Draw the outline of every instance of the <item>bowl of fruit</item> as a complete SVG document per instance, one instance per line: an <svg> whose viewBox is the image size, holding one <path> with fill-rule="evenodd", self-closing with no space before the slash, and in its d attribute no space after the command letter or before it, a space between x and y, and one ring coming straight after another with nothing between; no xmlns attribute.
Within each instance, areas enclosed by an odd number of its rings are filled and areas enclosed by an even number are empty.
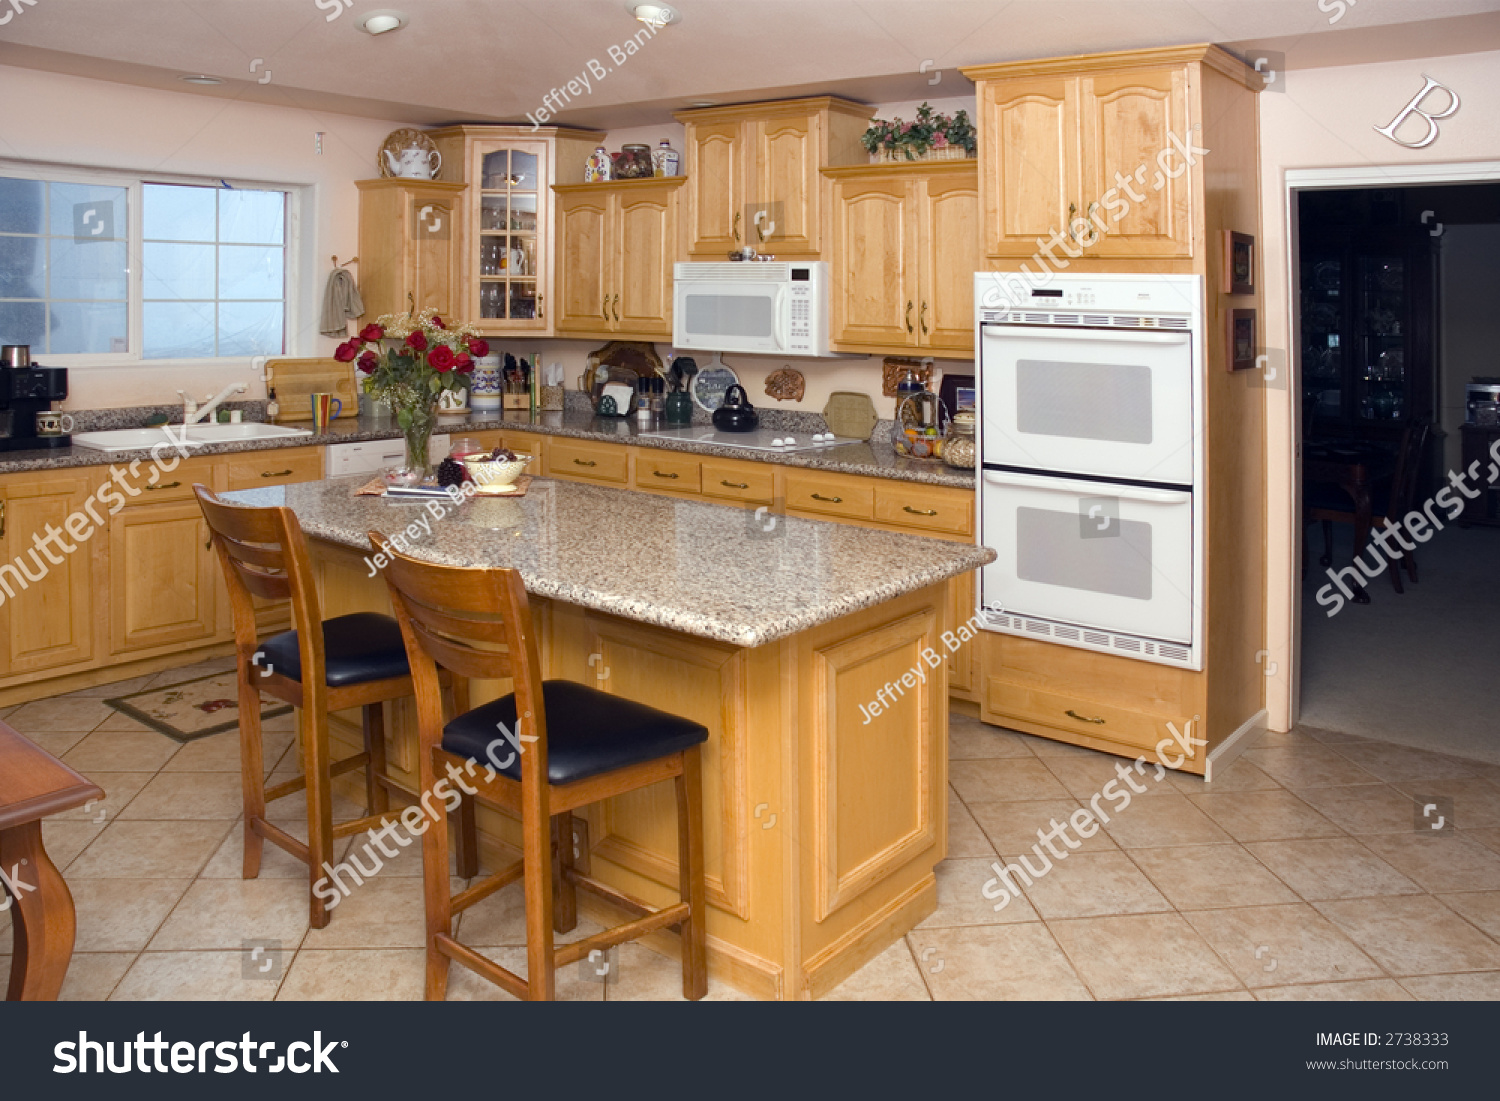
<svg viewBox="0 0 1500 1101"><path fill-rule="evenodd" d="M480 493L501 494L514 491L514 484L525 468L534 458L530 455L520 454L505 448L495 448L492 452L467 455L463 460L463 468Z"/></svg>

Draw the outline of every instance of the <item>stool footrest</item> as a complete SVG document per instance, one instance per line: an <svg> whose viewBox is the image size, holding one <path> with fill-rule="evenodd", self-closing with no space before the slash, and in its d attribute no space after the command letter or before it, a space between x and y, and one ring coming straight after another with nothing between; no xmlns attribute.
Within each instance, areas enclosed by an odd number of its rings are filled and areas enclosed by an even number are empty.
<svg viewBox="0 0 1500 1101"><path fill-rule="evenodd" d="M487 878L450 898L451 913L457 914L521 878L524 872L524 862L518 860L506 869Z"/></svg>
<svg viewBox="0 0 1500 1101"><path fill-rule="evenodd" d="M639 916L650 916L659 912L640 900L575 871L570 870L566 873L569 880L577 887L621 909ZM680 931L674 922L672 928L676 931Z"/></svg>
<svg viewBox="0 0 1500 1101"><path fill-rule="evenodd" d="M332 834L335 839L351 836L384 825L387 820L396 821L399 817L399 811L389 810L383 813L367 815L358 819L346 822L334 824Z"/></svg>
<svg viewBox="0 0 1500 1101"><path fill-rule="evenodd" d="M457 941L447 934L438 933L432 936L432 944L440 953L464 965L522 1000L530 1000L530 990L526 980Z"/></svg>
<svg viewBox="0 0 1500 1101"><path fill-rule="evenodd" d="M311 865L311 856L309 847L284 830L262 818L253 818L250 823L253 832L276 845L307 864Z"/></svg>
<svg viewBox="0 0 1500 1101"><path fill-rule="evenodd" d="M679 924L692 913L688 903L683 902L667 907L643 917L606 930L598 934L555 948L554 953L555 967L562 967L588 957L592 951L605 949L646 935L659 929Z"/></svg>
<svg viewBox="0 0 1500 1101"><path fill-rule="evenodd" d="M264 799L269 802L306 789L306 776L299 776L270 788L265 789ZM362 752L334 763L330 766L329 773L330 778L364 767L368 762L368 753Z"/></svg>

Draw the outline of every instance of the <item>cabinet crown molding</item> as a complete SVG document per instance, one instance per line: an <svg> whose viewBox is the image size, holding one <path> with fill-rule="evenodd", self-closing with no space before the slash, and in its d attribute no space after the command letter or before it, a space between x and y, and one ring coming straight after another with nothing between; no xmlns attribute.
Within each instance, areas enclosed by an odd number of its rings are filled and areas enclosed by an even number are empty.
<svg viewBox="0 0 1500 1101"><path fill-rule="evenodd" d="M809 110L824 110L851 115L866 120L872 117L873 106L834 96L821 96L751 102L685 110L673 113L677 121L701 123L740 120L748 118L771 116L784 112L805 112Z"/></svg>
<svg viewBox="0 0 1500 1101"><path fill-rule="evenodd" d="M974 82L1043 75L1077 75L1085 73L1158 67L1199 62L1258 92L1265 87L1264 81L1246 62L1216 44L1200 44L1140 50L1117 51L1075 56L1007 62L978 66L960 67L960 73Z"/></svg>

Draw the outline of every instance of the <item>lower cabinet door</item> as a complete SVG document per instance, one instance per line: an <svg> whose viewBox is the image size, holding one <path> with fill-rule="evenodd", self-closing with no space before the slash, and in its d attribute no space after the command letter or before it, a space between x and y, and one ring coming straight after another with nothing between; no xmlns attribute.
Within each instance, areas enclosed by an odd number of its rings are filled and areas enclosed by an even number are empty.
<svg viewBox="0 0 1500 1101"><path fill-rule="evenodd" d="M84 478L62 480L54 477L27 483L13 481L0 492L0 614L0 676L35 672L89 661L95 655L92 634L93 580L92 565L94 549L67 520L80 512L81 501L92 486ZM48 541L47 531L68 532Z"/></svg>
<svg viewBox="0 0 1500 1101"><path fill-rule="evenodd" d="M216 633L215 609L216 567L211 550L206 548L207 528L196 501L122 510L110 524L110 653L120 653L209 638Z"/></svg>

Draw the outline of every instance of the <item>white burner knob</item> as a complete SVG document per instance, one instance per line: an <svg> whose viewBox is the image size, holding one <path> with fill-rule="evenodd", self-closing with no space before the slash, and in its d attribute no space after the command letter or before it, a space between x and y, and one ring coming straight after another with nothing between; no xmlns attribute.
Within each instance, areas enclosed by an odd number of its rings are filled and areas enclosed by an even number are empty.
<svg viewBox="0 0 1500 1101"><path fill-rule="evenodd" d="M788 436L784 441L787 446L791 446L796 444L796 438Z"/></svg>
<svg viewBox="0 0 1500 1101"><path fill-rule="evenodd" d="M773 439L772 446L777 447L785 446L783 445L787 442L778 437Z"/></svg>

